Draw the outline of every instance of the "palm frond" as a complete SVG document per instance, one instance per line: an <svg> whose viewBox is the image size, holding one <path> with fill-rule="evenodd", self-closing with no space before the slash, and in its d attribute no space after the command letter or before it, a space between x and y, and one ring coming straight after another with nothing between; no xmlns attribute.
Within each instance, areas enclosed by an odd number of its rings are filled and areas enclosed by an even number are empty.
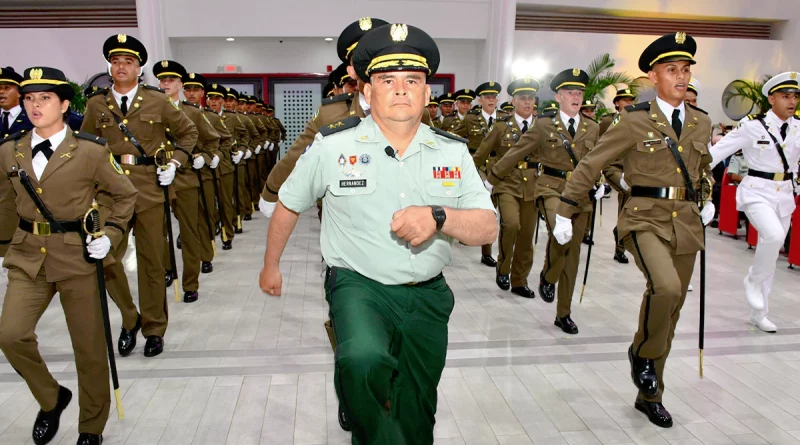
<svg viewBox="0 0 800 445"><path fill-rule="evenodd" d="M590 62L587 72L589 75L589 81L584 95L585 99L591 100L596 103L598 98L605 98L605 90L611 86L623 84L627 85L635 95L636 86L634 84L634 78L626 73L623 72L611 71L615 65L614 59L607 53L598 56Z"/></svg>
<svg viewBox="0 0 800 445"><path fill-rule="evenodd" d="M605 53L600 55L591 61L587 69L587 73L591 82L603 73L608 70L614 67L615 63L613 59L609 53Z"/></svg>
<svg viewBox="0 0 800 445"><path fill-rule="evenodd" d="M763 85L773 76L769 75L765 75L759 80L744 80L740 79L735 82L733 86L733 90L726 90L723 95L723 100L726 107L736 100L744 102L749 101L753 102L761 113L768 111L771 107L767 98L762 93Z"/></svg>

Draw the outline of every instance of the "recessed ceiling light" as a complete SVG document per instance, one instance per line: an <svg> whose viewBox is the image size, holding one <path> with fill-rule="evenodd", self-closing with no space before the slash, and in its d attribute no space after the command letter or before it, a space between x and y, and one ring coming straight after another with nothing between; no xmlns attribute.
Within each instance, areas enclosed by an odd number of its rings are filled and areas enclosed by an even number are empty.
<svg viewBox="0 0 800 445"><path fill-rule="evenodd" d="M230 42L231 41L235 41L235 38L231 37L227 38L226 40Z"/></svg>
<svg viewBox="0 0 800 445"><path fill-rule="evenodd" d="M334 38L329 37L327 38L324 39L324 40L329 42L334 40L332 39Z"/></svg>

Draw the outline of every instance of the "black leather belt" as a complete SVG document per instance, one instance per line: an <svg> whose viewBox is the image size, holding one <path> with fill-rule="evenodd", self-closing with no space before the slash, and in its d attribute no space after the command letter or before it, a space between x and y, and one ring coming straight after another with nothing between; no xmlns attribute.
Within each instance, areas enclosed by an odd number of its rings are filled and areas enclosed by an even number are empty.
<svg viewBox="0 0 800 445"><path fill-rule="evenodd" d="M540 164L536 162L522 161L520 161L517 166L517 169L523 170L528 169L538 169Z"/></svg>
<svg viewBox="0 0 800 445"><path fill-rule="evenodd" d="M419 287L427 285L435 282L441 279L443 279L443 275L444 274L440 273L438 275L428 280L421 282L413 282L404 284L404 286Z"/></svg>
<svg viewBox="0 0 800 445"><path fill-rule="evenodd" d="M18 225L19 228L29 233L41 236L50 236L53 232L51 229L51 225L47 222L35 222L20 218ZM82 229L80 221L59 221L59 224L63 227L66 232L72 232L81 233Z"/></svg>
<svg viewBox="0 0 800 445"><path fill-rule="evenodd" d="M631 189L631 196L636 197L655 198L688 201L693 201L692 197L687 192L686 188L682 187L656 187L634 186Z"/></svg>
<svg viewBox="0 0 800 445"><path fill-rule="evenodd" d="M747 176L751 176L770 180L777 181L783 181L787 180L791 181L793 178L793 173L776 173L766 172L750 169L747 172Z"/></svg>
<svg viewBox="0 0 800 445"><path fill-rule="evenodd" d="M155 158L153 157L138 156L126 154L127 155L113 155L116 162L122 165L155 165Z"/></svg>
<svg viewBox="0 0 800 445"><path fill-rule="evenodd" d="M542 172L546 175L556 177L567 180L571 178L572 172L553 168L543 165L540 166Z"/></svg>

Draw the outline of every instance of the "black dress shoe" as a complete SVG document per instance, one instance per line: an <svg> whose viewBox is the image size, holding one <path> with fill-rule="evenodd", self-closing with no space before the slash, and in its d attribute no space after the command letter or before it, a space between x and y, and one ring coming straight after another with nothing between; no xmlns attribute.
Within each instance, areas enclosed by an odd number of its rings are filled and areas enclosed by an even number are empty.
<svg viewBox="0 0 800 445"><path fill-rule="evenodd" d="M635 403L635 408L641 412L646 414L651 423L662 428L671 428L673 424L672 418L668 411L664 408L663 404L659 402L649 402L637 396Z"/></svg>
<svg viewBox="0 0 800 445"><path fill-rule="evenodd" d="M141 315L137 313L137 320L133 330L128 330L122 327L118 342L118 349L120 356L127 357L132 352L136 345L137 335L141 327Z"/></svg>
<svg viewBox="0 0 800 445"><path fill-rule="evenodd" d="M522 297L531 299L535 298L535 294L533 290L532 290L527 286L522 286L520 287L513 287L511 290L512 293L516 295L522 296Z"/></svg>
<svg viewBox="0 0 800 445"><path fill-rule="evenodd" d="M168 271L165 275L165 284L168 289L171 285L172 286L174 278L173 279L172 273Z"/></svg>
<svg viewBox="0 0 800 445"><path fill-rule="evenodd" d="M244 214L243 220L246 221L251 221L252 219L252 215L248 214L246 214L245 216Z"/></svg>
<svg viewBox="0 0 800 445"><path fill-rule="evenodd" d="M342 405L340 403L338 411L338 419L341 429L347 432L351 431L351 426L347 418Z"/></svg>
<svg viewBox="0 0 800 445"><path fill-rule="evenodd" d="M179 234L176 240L176 248L180 250L181 248L181 238Z"/></svg>
<svg viewBox="0 0 800 445"><path fill-rule="evenodd" d="M540 274L539 293L542 300L548 303L552 303L555 298L555 285L547 282L544 277L543 273Z"/></svg>
<svg viewBox="0 0 800 445"><path fill-rule="evenodd" d="M572 334L573 335L578 334L579 331L577 326L568 314L567 316L562 318L556 317L554 325L560 328L564 332L568 334Z"/></svg>
<svg viewBox="0 0 800 445"><path fill-rule="evenodd" d="M221 226L220 224L216 224L215 233L216 236L219 236L221 233Z"/></svg>
<svg viewBox="0 0 800 445"><path fill-rule="evenodd" d="M196 291L186 291L183 297L183 301L186 303L192 303L198 300L199 296L198 292Z"/></svg>
<svg viewBox="0 0 800 445"><path fill-rule="evenodd" d="M585 236L583 239L583 244L592 246L594 243L590 237L591 236Z"/></svg>
<svg viewBox="0 0 800 445"><path fill-rule="evenodd" d="M91 434L87 433L80 433L77 443L77 445L100 445L103 443L103 439L102 435Z"/></svg>
<svg viewBox="0 0 800 445"><path fill-rule="evenodd" d="M260 211L260 209L258 204L254 204L254 210L256 211Z"/></svg>
<svg viewBox="0 0 800 445"><path fill-rule="evenodd" d="M46 412L41 409L37 415L32 432L32 439L36 445L43 445L49 443L54 437L59 429L60 417L63 411L68 405L72 398L72 394L70 390L60 385L56 407L51 410Z"/></svg>
<svg viewBox="0 0 800 445"><path fill-rule="evenodd" d="M631 376L634 383L639 390L646 395L650 396L654 396L658 394L658 382L654 360L636 356L633 351L633 344L628 349L628 356L631 367Z"/></svg>
<svg viewBox="0 0 800 445"><path fill-rule="evenodd" d="M146 338L146 342L144 350L144 357L155 357L163 352L163 344L164 346L163 338L159 336L149 336Z"/></svg>
<svg viewBox="0 0 800 445"><path fill-rule="evenodd" d="M628 258L627 257L624 252L615 252L614 256L614 260L622 264L628 264L629 262Z"/></svg>
<svg viewBox="0 0 800 445"><path fill-rule="evenodd" d="M494 258L493 258L489 255L482 255L481 259L481 263L489 267L496 267L497 263Z"/></svg>
<svg viewBox="0 0 800 445"><path fill-rule="evenodd" d="M235 228L234 231L235 234L241 234L243 233L243 229L239 228Z"/></svg>
<svg viewBox="0 0 800 445"><path fill-rule="evenodd" d="M510 289L510 275L505 275L498 273L496 275L496 283L498 287L502 290L506 291Z"/></svg>
<svg viewBox="0 0 800 445"><path fill-rule="evenodd" d="M222 249L225 250L231 250L232 248L232 241L228 240L230 241L223 241L222 245Z"/></svg>
<svg viewBox="0 0 800 445"><path fill-rule="evenodd" d="M207 274L213 272L213 267L212 262L208 261L203 261L201 265L201 273Z"/></svg>

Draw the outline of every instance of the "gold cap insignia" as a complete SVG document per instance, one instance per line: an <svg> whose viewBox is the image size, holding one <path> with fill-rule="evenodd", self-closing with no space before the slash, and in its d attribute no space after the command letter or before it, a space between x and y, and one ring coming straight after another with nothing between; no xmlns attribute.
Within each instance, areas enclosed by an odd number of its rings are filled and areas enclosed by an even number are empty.
<svg viewBox="0 0 800 445"><path fill-rule="evenodd" d="M2 68L0 68L0 75L2 75Z"/></svg>
<svg viewBox="0 0 800 445"><path fill-rule="evenodd" d="M789 75L790 79L792 80L796 80L797 78L797 73L795 72L791 72Z"/></svg>
<svg viewBox="0 0 800 445"><path fill-rule="evenodd" d="M496 82L490 81L489 84L490 87L494 87L495 83Z"/></svg>
<svg viewBox="0 0 800 445"><path fill-rule="evenodd" d="M228 87L224 88L226 89L226 92L230 92L230 88Z"/></svg>
<svg viewBox="0 0 800 445"><path fill-rule="evenodd" d="M466 94L470 93L470 90L469 89L465 89L465 93L468 93Z"/></svg>
<svg viewBox="0 0 800 445"><path fill-rule="evenodd" d="M195 79L195 73L190 73L189 76L190 79Z"/></svg>
<svg viewBox="0 0 800 445"><path fill-rule="evenodd" d="M625 92L627 94L631 94L631 93L630 89L626 89Z"/></svg>
<svg viewBox="0 0 800 445"><path fill-rule="evenodd" d="M524 78L523 81L525 84L529 84L531 80L530 78Z"/></svg>
<svg viewBox="0 0 800 445"><path fill-rule="evenodd" d="M406 24L392 24L391 26L390 33L392 40L396 42L401 42L405 41L408 35L408 29Z"/></svg>
<svg viewBox="0 0 800 445"><path fill-rule="evenodd" d="M119 43L126 43L127 39L127 35L125 34L118 34L117 39Z"/></svg>
<svg viewBox="0 0 800 445"><path fill-rule="evenodd" d="M680 45L684 44L684 43L686 39L686 33L684 32L677 32L675 35L675 39L676 43L680 44Z"/></svg>
<svg viewBox="0 0 800 445"><path fill-rule="evenodd" d="M217 89L217 84L215 83L213 84L212 85L212 89Z"/></svg>
<svg viewBox="0 0 800 445"><path fill-rule="evenodd" d="M167 68L169 63L167 60L163 60L161 63L161 65L163 68Z"/></svg>
<svg viewBox="0 0 800 445"><path fill-rule="evenodd" d="M37 68L30 70L30 76L32 80L38 80L42 79L43 73L42 69Z"/></svg>
<svg viewBox="0 0 800 445"><path fill-rule="evenodd" d="M359 27L362 31L367 31L371 29L372 27L372 22L371 18L367 17L363 18L358 19Z"/></svg>
<svg viewBox="0 0 800 445"><path fill-rule="evenodd" d="M573 76L579 76L580 74L580 69L578 68L574 68L572 71Z"/></svg>

